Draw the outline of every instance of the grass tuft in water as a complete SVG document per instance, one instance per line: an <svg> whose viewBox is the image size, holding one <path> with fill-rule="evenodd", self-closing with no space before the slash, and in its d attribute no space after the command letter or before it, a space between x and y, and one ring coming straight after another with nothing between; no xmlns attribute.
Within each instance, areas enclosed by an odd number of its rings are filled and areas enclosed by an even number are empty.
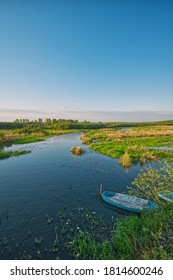
<svg viewBox="0 0 173 280"><path fill-rule="evenodd" d="M84 150L79 146L74 146L71 148L71 152L76 155L79 156L83 154L84 152Z"/></svg>
<svg viewBox="0 0 173 280"><path fill-rule="evenodd" d="M120 159L120 163L122 167L130 167L131 165L131 160L129 154L126 152Z"/></svg>

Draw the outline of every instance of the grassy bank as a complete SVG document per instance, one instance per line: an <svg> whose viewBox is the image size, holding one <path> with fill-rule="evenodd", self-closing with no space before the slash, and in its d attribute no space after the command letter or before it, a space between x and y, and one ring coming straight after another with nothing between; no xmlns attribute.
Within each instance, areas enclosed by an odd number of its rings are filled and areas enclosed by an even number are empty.
<svg viewBox="0 0 173 280"><path fill-rule="evenodd" d="M71 244L71 249L73 256L77 259L90 259L107 260L105 259L114 260L121 260L125 259L132 260L138 260L143 259L143 260L168 259L172 260L173 256L173 245L172 241L173 235L172 229L173 225L172 218L173 220L173 209L170 207L164 207L159 213L146 214L141 217L133 216L128 217L124 220L118 220L116 223L116 227L115 232L110 240L106 239L99 243L86 231L81 231L76 235Z"/></svg>
<svg viewBox="0 0 173 280"><path fill-rule="evenodd" d="M5 152L3 151L3 147L8 146L8 147L14 144L24 144L36 142L41 141L43 141L51 137L69 133L75 132L75 130L46 130L43 132L24 132L23 130L19 129L9 129L11 130L5 129L7 130L1 130L0 133L0 160L3 159L8 158L12 156L17 156L26 154L32 152L27 150L17 151L11 151Z"/></svg>
<svg viewBox="0 0 173 280"><path fill-rule="evenodd" d="M26 132L21 129L14 129L6 130L1 130L0 133L0 147L4 146L8 146L14 144L23 144L41 141L47 140L46 139L51 137L69 133L76 132L76 130L69 130L71 129L65 130L45 130L42 132L32 131L34 132L29 131Z"/></svg>
<svg viewBox="0 0 173 280"><path fill-rule="evenodd" d="M27 154L31 152L30 150L23 150L21 151L8 151L4 152L0 151L0 160L8 158L14 156L18 156Z"/></svg>
<svg viewBox="0 0 173 280"><path fill-rule="evenodd" d="M0 122L0 149L2 153L2 147L14 144L23 144L41 141L54 136L78 131L86 131L91 130L83 136L84 143L89 144L90 148L106 155L108 155L114 158L119 158L121 163L124 167L128 167L133 163L141 162L142 164L148 161L164 158L168 158L172 159L172 153L169 151L155 150L151 150L150 147L168 146L173 145L173 121L154 122L142 123L123 123L114 122L110 123L94 122L87 122L89 121L79 122L77 120L53 119L47 119L44 121L41 119L33 121L29 121L28 119L23 119L12 122ZM121 131L120 128L126 128L127 126L132 129L129 131Z"/></svg>
<svg viewBox="0 0 173 280"><path fill-rule="evenodd" d="M82 135L81 138L84 144L88 144L90 148L98 152L109 156L115 158L119 158L121 164L125 167L129 167L133 163L139 163L144 164L149 161L154 161L165 158L173 160L173 150L161 150L158 148L164 146L169 147L173 147L173 126L149 126L147 127L141 127L133 128L128 131L122 131L118 129L105 129L92 131Z"/></svg>
<svg viewBox="0 0 173 280"><path fill-rule="evenodd" d="M146 198L151 198L159 204L159 212L147 213L140 216L133 215L127 217L123 220L117 220L115 224L115 229L110 238L108 237L99 242L87 231L83 230L80 230L70 244L71 252L76 259L108 259L112 260L117 259L134 259L138 260L142 259L146 260L159 259L173 259L173 204L164 202L158 199L157 192L160 190L169 189L173 191L173 165L169 163L156 170L151 167L144 171L135 179L134 183L136 187L130 190L131 194L139 195Z"/></svg>

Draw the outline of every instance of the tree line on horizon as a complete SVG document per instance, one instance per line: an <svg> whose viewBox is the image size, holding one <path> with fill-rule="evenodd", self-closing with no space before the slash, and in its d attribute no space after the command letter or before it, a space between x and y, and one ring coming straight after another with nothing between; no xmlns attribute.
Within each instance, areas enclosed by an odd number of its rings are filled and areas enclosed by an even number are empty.
<svg viewBox="0 0 173 280"><path fill-rule="evenodd" d="M0 122L0 129L20 129L24 128L37 129L58 129L62 130L69 129L94 129L109 128L130 127L144 126L157 125L173 125L173 120L169 120L153 122L103 122L99 122L81 121L69 119L54 119L48 118L44 120L40 118L36 120L22 119L16 119L15 121L11 122Z"/></svg>

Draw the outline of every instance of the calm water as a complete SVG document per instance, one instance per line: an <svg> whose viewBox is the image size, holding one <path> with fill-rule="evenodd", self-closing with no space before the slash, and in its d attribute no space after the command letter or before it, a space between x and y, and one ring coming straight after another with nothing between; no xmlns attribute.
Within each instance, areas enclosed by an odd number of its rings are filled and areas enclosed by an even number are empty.
<svg viewBox="0 0 173 280"><path fill-rule="evenodd" d="M173 149L173 147L169 146L160 146L158 147L149 147L150 149L157 150L165 150L170 151L168 150L172 151Z"/></svg>
<svg viewBox="0 0 173 280"><path fill-rule="evenodd" d="M121 218L122 214L111 210L100 200L98 193L101 182L104 190L110 190L120 192L125 191L139 172L140 166L138 165L134 166L127 172L120 167L117 160L96 153L88 149L86 145L81 144L80 133L73 133L52 138L45 141L29 144L12 146L10 149L32 149L31 155L29 154L0 161L0 238L2 241L0 247L1 252L0 259L12 259L21 254L22 250L32 253L35 237L43 238L42 244L47 247L55 238L55 226L58 226L58 230L62 230L62 222L68 225L72 220L73 215L79 218L79 212L85 209L94 215L103 215L108 221L113 216ZM82 145L86 152L83 156L77 157L71 154L70 149L74 145ZM69 258L65 248L64 251L60 256L62 258ZM53 258L51 253L46 252L47 256L43 255L43 258ZM4 236L9 241L3 240ZM76 227L78 221L74 221ZM61 218L58 218L58 213Z"/></svg>

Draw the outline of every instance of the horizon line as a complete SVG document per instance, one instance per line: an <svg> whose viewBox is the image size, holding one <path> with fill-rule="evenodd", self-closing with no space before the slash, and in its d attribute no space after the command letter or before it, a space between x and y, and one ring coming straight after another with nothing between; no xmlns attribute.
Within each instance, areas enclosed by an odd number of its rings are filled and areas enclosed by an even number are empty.
<svg viewBox="0 0 173 280"><path fill-rule="evenodd" d="M13 121L16 119L24 119L35 120L39 118L46 119L46 118L65 119L71 119L75 120L82 121L86 120L96 122L100 121L103 122L148 122L168 120L173 120L173 111L157 110L152 110L154 111L148 110L133 110L125 111L109 110L111 111L105 110L87 110L83 111L77 110L64 110L60 109L54 110L45 110L37 109L39 110L31 109L20 109L0 108L0 121Z"/></svg>

